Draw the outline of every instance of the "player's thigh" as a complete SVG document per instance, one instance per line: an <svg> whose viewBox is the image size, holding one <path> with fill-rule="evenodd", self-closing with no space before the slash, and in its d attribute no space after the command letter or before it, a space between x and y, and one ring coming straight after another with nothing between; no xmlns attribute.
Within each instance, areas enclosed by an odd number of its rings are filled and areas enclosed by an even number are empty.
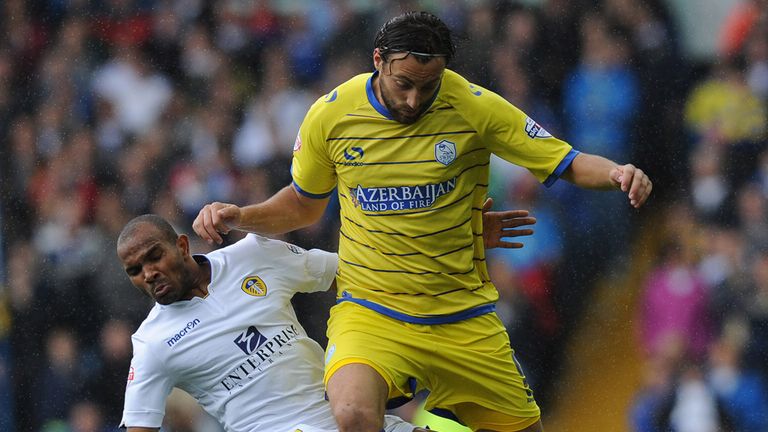
<svg viewBox="0 0 768 432"><path fill-rule="evenodd" d="M401 400L412 398L415 390L415 383L421 381L422 359L429 356L424 349L421 336L414 334L413 326L387 317L363 307L350 303L342 303L332 308L328 328L328 344L325 361L325 382L327 387L339 371L349 365L361 364L369 366L385 381L387 390L387 400Z"/></svg>
<svg viewBox="0 0 768 432"><path fill-rule="evenodd" d="M518 431L536 423L540 416L540 411L521 367L514 357L506 331L496 314L487 314L479 317L435 329L435 336L443 347L440 351L443 355L435 360L429 367L435 375L431 392L426 402L426 408L440 415L456 418L474 429L502 427L506 430Z"/></svg>

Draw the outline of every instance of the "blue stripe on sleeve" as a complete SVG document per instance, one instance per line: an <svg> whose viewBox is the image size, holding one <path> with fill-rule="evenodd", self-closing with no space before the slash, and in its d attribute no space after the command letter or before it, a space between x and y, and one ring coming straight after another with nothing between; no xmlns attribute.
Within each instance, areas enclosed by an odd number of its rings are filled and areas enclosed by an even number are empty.
<svg viewBox="0 0 768 432"><path fill-rule="evenodd" d="M544 185L547 187L549 187L555 183L555 182L571 164L573 160L580 152L572 148L567 155L563 159L559 164L551 175L545 180Z"/></svg>
<svg viewBox="0 0 768 432"><path fill-rule="evenodd" d="M321 199L329 197L333 192L335 188L330 191L326 193L320 194L316 194L310 193L304 190L294 181L292 182L297 191L304 196L315 199Z"/></svg>

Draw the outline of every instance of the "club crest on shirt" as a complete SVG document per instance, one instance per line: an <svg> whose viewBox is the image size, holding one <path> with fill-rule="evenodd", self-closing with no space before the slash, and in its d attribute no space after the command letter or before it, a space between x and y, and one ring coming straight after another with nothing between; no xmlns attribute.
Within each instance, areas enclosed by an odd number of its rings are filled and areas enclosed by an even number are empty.
<svg viewBox="0 0 768 432"><path fill-rule="evenodd" d="M132 365L129 369L129 372L127 377L127 381L130 382L134 380L135 378L135 370L133 366Z"/></svg>
<svg viewBox="0 0 768 432"><path fill-rule="evenodd" d="M544 128L529 117L526 117L526 123L525 130L528 136L532 138L548 138L553 136L547 132Z"/></svg>
<svg viewBox="0 0 768 432"><path fill-rule="evenodd" d="M267 286L261 278L257 276L249 276L244 279L241 286L242 291L251 296L260 297L266 296L267 292Z"/></svg>
<svg viewBox="0 0 768 432"><path fill-rule="evenodd" d="M447 166L453 162L456 158L456 147L455 143L445 140L443 140L435 145L435 159L439 162Z"/></svg>

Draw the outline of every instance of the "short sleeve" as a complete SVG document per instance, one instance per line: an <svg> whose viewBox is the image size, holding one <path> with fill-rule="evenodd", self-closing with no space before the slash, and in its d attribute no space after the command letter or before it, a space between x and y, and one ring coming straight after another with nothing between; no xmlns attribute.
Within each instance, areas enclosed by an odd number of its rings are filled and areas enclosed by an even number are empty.
<svg viewBox="0 0 768 432"><path fill-rule="evenodd" d="M326 138L325 127L319 117L322 106L317 101L310 109L301 126L294 146L291 173L294 185L301 194L313 198L325 198L333 192L337 181L335 167L326 149Z"/></svg>
<svg viewBox="0 0 768 432"><path fill-rule="evenodd" d="M121 427L138 427L157 428L161 427L165 411L166 400L173 387L173 383L158 360L151 354L148 345L134 335L132 340L134 353L126 382L125 401Z"/></svg>
<svg viewBox="0 0 768 432"><path fill-rule="evenodd" d="M308 276L316 281L313 285L308 287L309 289L301 292L327 291L335 278L338 265L338 255L336 254L317 249L313 249L306 252L305 268Z"/></svg>
<svg viewBox="0 0 768 432"><path fill-rule="evenodd" d="M564 172L578 153L566 142L554 137L543 127L519 109L497 94L480 86L470 83L458 74L451 73L446 75L450 82L451 91L445 95L447 102L451 104L469 124L473 126L490 152L516 165L526 168L541 182L549 186Z"/></svg>

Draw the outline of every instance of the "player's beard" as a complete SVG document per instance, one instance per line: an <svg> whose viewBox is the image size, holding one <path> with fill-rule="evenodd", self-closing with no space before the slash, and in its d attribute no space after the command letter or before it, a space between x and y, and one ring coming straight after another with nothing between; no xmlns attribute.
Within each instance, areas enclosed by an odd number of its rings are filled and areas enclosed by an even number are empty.
<svg viewBox="0 0 768 432"><path fill-rule="evenodd" d="M404 109L398 109L396 105L388 95L385 85L380 81L379 83L380 93L385 106L394 120L404 124L412 124L419 120L429 107L433 101L433 97L427 100L414 111L410 111L410 108Z"/></svg>

